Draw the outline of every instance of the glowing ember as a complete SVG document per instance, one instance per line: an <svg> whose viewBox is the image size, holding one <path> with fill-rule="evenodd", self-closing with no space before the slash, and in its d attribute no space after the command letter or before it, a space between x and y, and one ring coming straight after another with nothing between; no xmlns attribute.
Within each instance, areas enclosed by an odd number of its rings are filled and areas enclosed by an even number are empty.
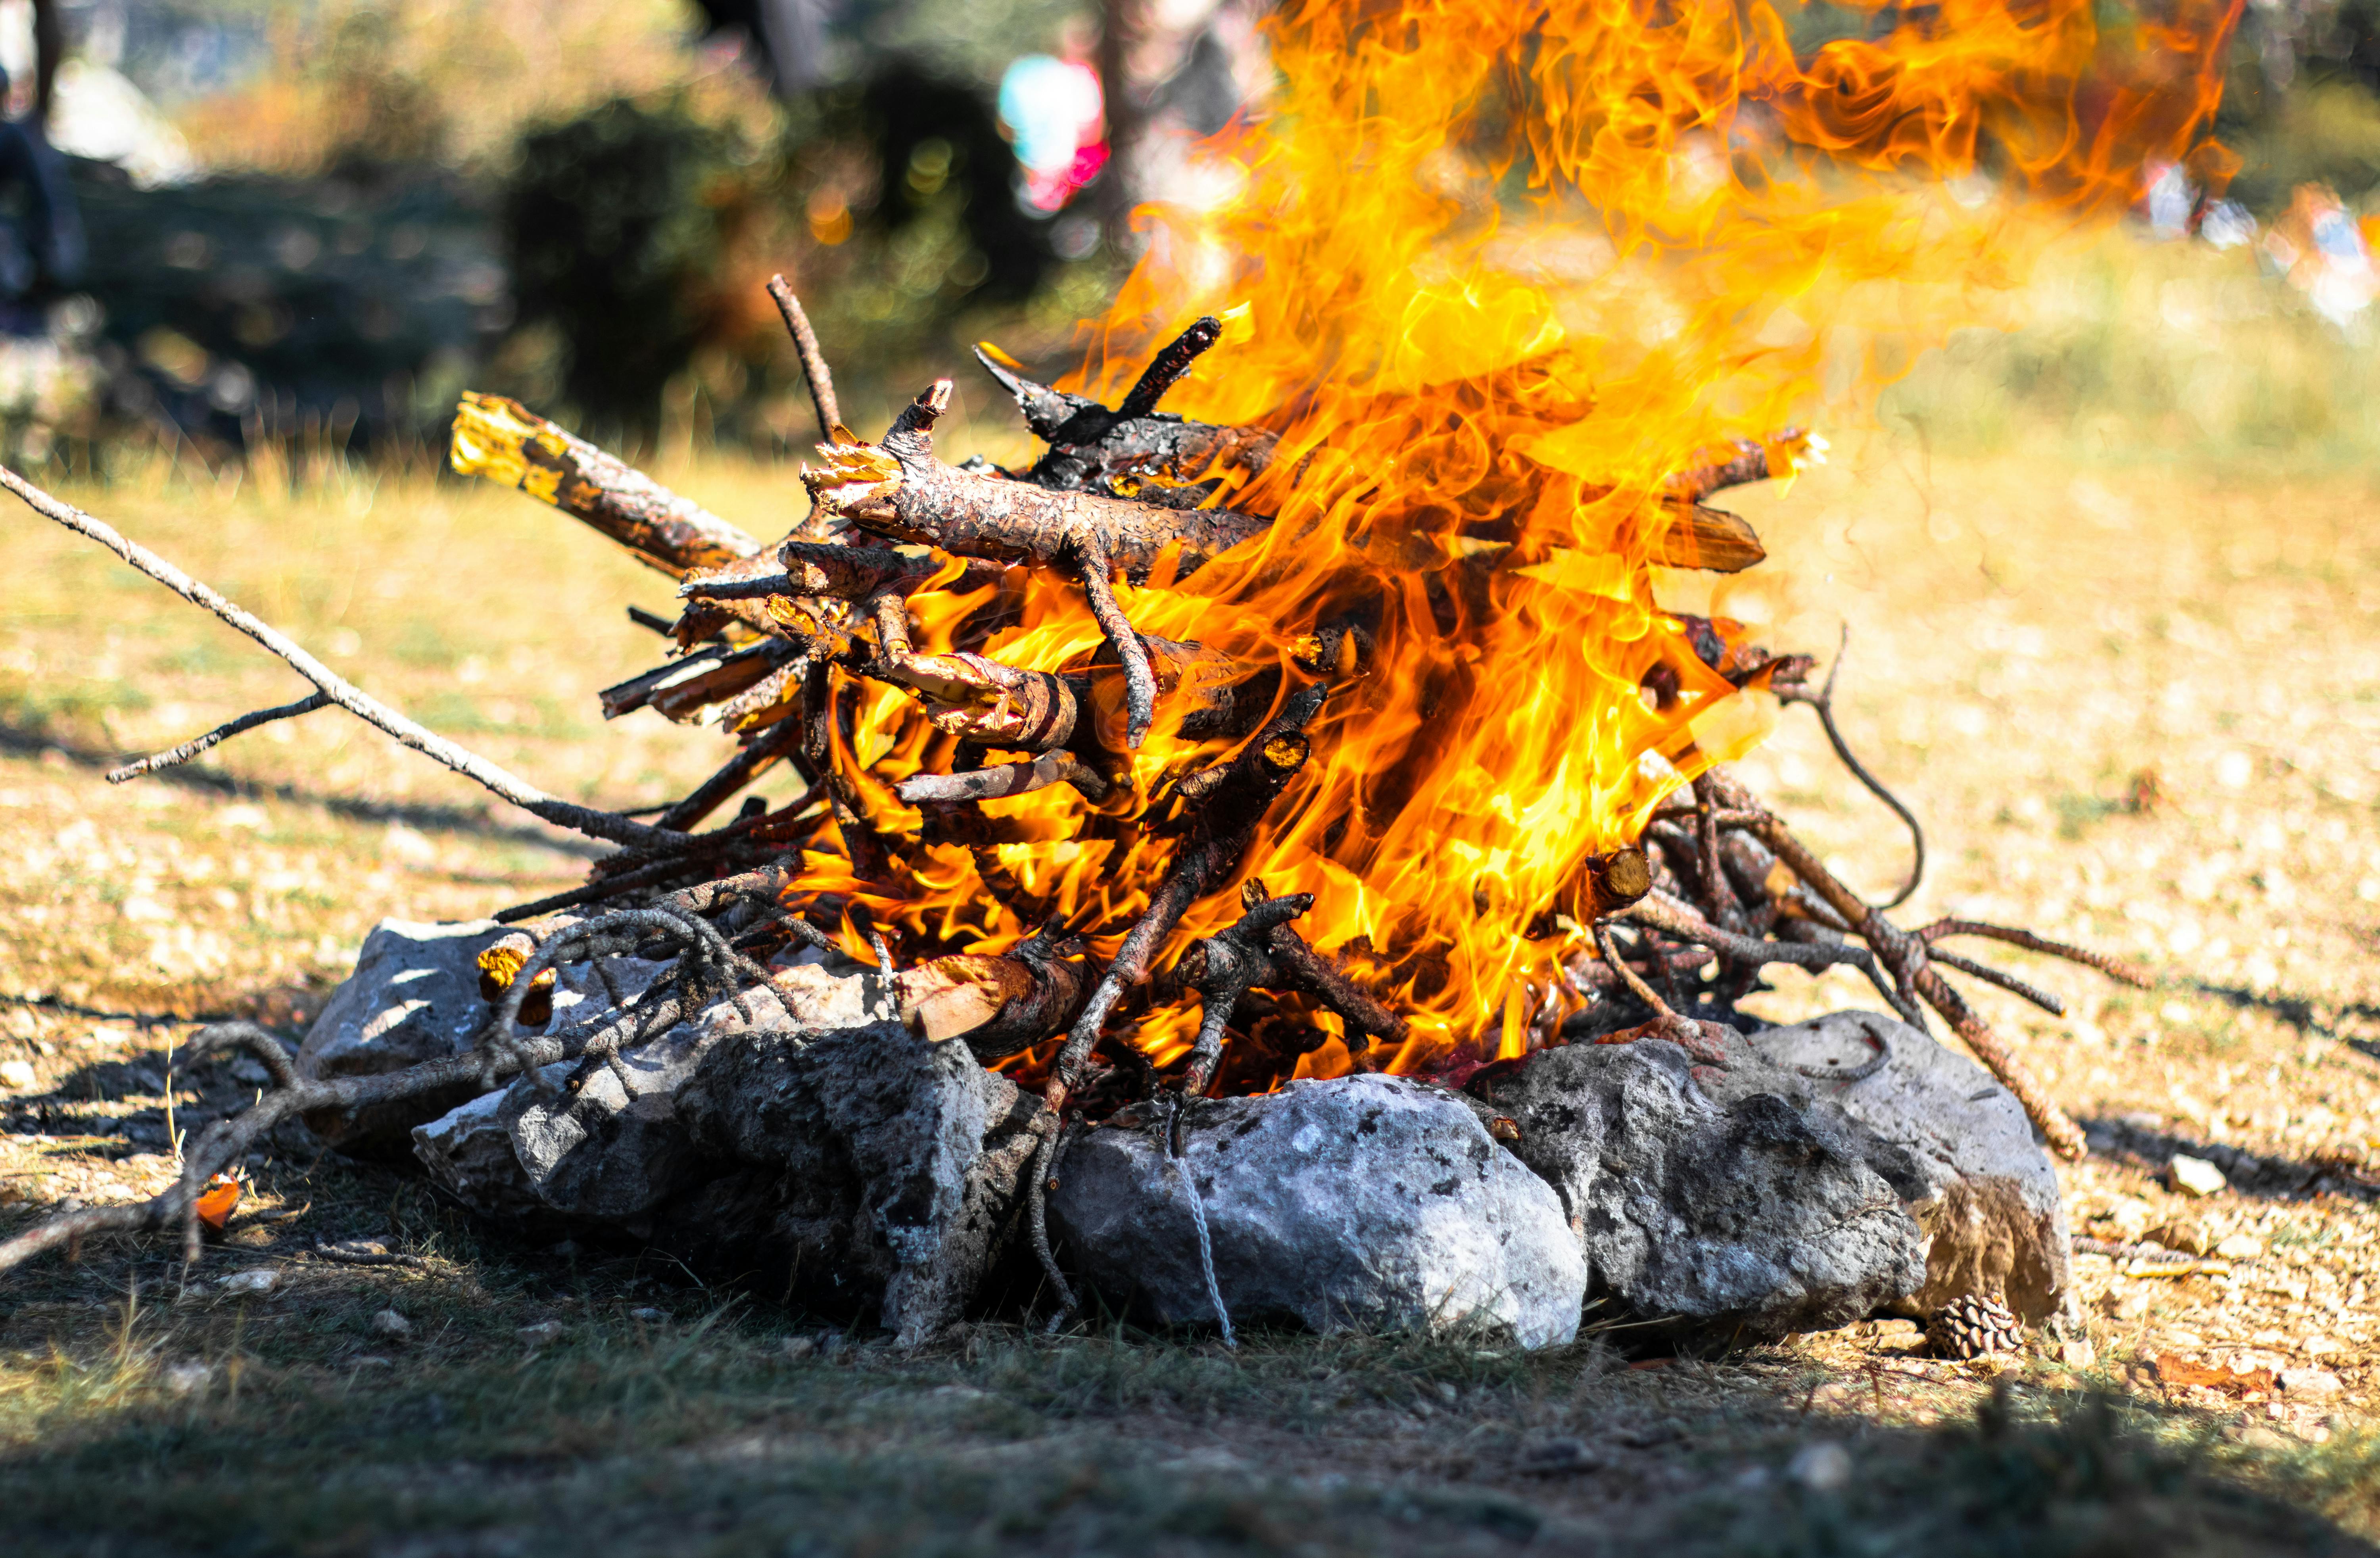
<svg viewBox="0 0 2380 1558"><path fill-rule="evenodd" d="M1254 1020L1309 1025L1308 1038L1223 1079L1239 1089L1367 1065L1408 1071L1522 1053L1565 996L1557 970L1589 943L1601 858L1634 839L1672 788L1759 739L1774 704L1738 647L1657 604L1658 566L1743 566L1760 555L1748 529L1695 505L1729 459L1784 477L1821 447L1797 433L1728 446L1860 396L2013 280L2046 225L2131 200L2143 162L2198 156L2234 6L2192 0L2119 24L2082 0L1803 11L1754 4L1292 4L1270 25L1284 85L1267 109L1204 148L1234 191L1215 210L1145 212L1148 246L1071 388L1115 406L1153 348L1201 314L1222 319L1221 339L1165 404L1215 428L1137 462L1111 490L1146 498L1207 478L1214 541L1115 562L1121 610L1155 645L1156 724L1133 745L1122 668L1095 672L1085 708L1106 767L1086 780L969 801L965 837L908 778L1054 757L1025 737L1050 687L999 676L1089 667L1106 639L1080 590L1040 569L987 584L950 559L945 588L908 597L899 683L832 670L832 762L845 822L820 822L795 896L844 918L846 944L868 956L870 921L914 956L1010 949L1054 917L1108 960L1195 833L1169 832L1178 779L1230 757L1249 733L1199 735L1220 687L1275 708L1303 687L1330 685L1297 768L1228 876L1189 905L1151 967L1238 919L1241 880L1314 901L1296 927L1410 1023L1402 1041L1352 1057L1337 1014L1288 994ZM812 480L823 517L887 507L905 469L882 448L840 433ZM1154 1003L1131 1038L1160 1066L1185 1054L1197 1008ZM868 634L857 614L803 632ZM1036 561L1083 559L1060 535ZM1045 1067L1047 1043L1006 1064Z"/></svg>

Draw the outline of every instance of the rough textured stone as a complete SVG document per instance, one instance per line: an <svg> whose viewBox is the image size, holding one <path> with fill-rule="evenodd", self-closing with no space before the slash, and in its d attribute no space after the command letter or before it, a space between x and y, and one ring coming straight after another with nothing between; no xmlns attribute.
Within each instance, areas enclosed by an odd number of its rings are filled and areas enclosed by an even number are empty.
<svg viewBox="0 0 2380 1558"><path fill-rule="evenodd" d="M476 957L505 931L492 920L429 925L388 919L368 934L353 974L335 991L309 1030L296 1061L301 1075L321 1078L382 1074L467 1050L487 1019L488 1006L479 993ZM353 1155L383 1157L403 1154L411 1127L437 1117L469 1097L468 1089L452 1096L377 1106L359 1112L319 1112L306 1121L327 1143Z"/></svg>
<svg viewBox="0 0 2380 1558"><path fill-rule="evenodd" d="M433 1181L477 1212L506 1220L533 1218L546 1211L514 1150L510 1126L514 1094L505 1089L472 1097L437 1118L412 1128L413 1153ZM560 1065L545 1068L548 1077L557 1087L569 1067Z"/></svg>
<svg viewBox="0 0 2380 1558"><path fill-rule="evenodd" d="M1925 1278L1924 1245L1916 1223L1866 1159L1869 1144L1836 1118L1801 1108L1770 1091L1751 1091L1722 1104L1701 1087L1688 1054L1671 1043L1649 1041L1621 1045L1579 1045L1536 1054L1524 1066L1481 1078L1476 1090L1520 1126L1515 1153L1554 1188L1586 1263L1588 1296L1610 1300L1630 1313L1717 1340L1757 1339L1843 1325L1917 1289Z"/></svg>
<svg viewBox="0 0 2380 1558"><path fill-rule="evenodd" d="M911 1345L959 1318L1018 1226L1023 1176L1035 1149L1035 1102L1004 1077L983 1068L962 1043L932 1044L893 1020L809 1036L778 1028L724 1036L705 1050L676 1102L696 1143L715 1160L737 1167L674 1203L661 1218L656 1236L716 1269L753 1273L769 1288L831 1313L868 1312Z"/></svg>
<svg viewBox="0 0 2380 1558"><path fill-rule="evenodd" d="M2070 1290L2070 1240L2057 1174L2020 1103L1974 1061L1887 1015L1853 1011L1752 1034L1730 1072L1706 1084L1721 1102L1756 1090L1776 1093L1815 1111L1837 1113L1869 1138L1866 1162L1893 1187L1924 1232L1927 1248L1925 1283L1899 1307L1929 1315L1957 1297L1975 1295L1998 1297L2028 1324L2044 1324L2060 1310ZM1869 1070L1878 1054L1871 1035L1886 1045L1884 1063ZM1834 1079L1865 1071L1854 1081Z"/></svg>
<svg viewBox="0 0 2380 1558"><path fill-rule="evenodd" d="M648 1215L667 1198L724 1170L698 1151L676 1112L675 1096L709 1047L725 1035L746 1035L746 1015L723 1000L645 1044L622 1052L619 1066L562 1062L463 1104L413 1131L417 1155L437 1180L475 1209L499 1217L547 1212L615 1225L635 1235L649 1231ZM783 970L770 986L748 990L743 1000L755 1031L787 1036L808 1030L818 1019L859 1018L866 1008L860 980L806 966ZM588 964L563 968L554 996L555 1021L580 1021L610 1012L601 976ZM617 956L604 961L613 986L625 1000L645 991L666 966Z"/></svg>
<svg viewBox="0 0 2380 1558"><path fill-rule="evenodd" d="M1579 1321L1586 1273L1554 1195L1495 1143L1463 1100L1404 1078L1365 1076L1293 1083L1277 1093L1203 1105L1185 1132L1185 1155L1211 1231L1216 1279L1235 1324L1292 1318L1315 1330L1443 1328L1487 1322L1533 1347L1572 1340ZM1060 1163L1049 1211L1068 1260L1099 1292L1162 1324L1212 1321L1185 1187L1173 1162L1148 1131L1110 1127L1076 1139Z"/></svg>

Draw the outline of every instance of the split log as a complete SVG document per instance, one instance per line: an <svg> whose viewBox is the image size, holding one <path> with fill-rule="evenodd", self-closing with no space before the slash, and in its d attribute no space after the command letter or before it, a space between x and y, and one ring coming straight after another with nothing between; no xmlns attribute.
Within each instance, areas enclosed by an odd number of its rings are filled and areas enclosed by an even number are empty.
<svg viewBox="0 0 2380 1558"><path fill-rule="evenodd" d="M962 1039L979 1060L989 1062L1007 1057L1067 1029L1079 1012L1093 984L1092 970L1079 956L1080 940L1053 927L1048 927L1004 955L961 954L933 959L896 975L894 980L902 1018L931 1041Z"/></svg>
<svg viewBox="0 0 2380 1558"><path fill-rule="evenodd" d="M588 523L656 570L678 578L696 569L719 567L763 550L759 542L603 451L505 397L466 392L456 412L449 456L455 470L513 486Z"/></svg>
<svg viewBox="0 0 2380 1558"><path fill-rule="evenodd" d="M1695 503L1671 503L1662 505L1656 523L1662 526L1654 542L1652 561L1665 566L1727 573L1740 572L1765 559L1766 551L1754 529L1737 515Z"/></svg>

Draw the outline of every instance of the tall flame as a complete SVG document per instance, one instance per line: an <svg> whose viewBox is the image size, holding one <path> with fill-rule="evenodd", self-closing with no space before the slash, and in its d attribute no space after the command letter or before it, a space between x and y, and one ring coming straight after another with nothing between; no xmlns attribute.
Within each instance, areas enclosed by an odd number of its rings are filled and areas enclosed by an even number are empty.
<svg viewBox="0 0 2380 1558"><path fill-rule="evenodd" d="M2170 0L2153 18L2081 0L1978 0L1817 10L1698 0L1292 0L1270 23L1279 92L1202 150L1229 189L1211 208L1142 212L1147 246L1073 385L1111 402L1151 348L1199 314L1241 311L1171 409L1280 435L1262 474L1228 473L1222 505L1279 517L1270 530L1179 582L1121 591L1140 632L1204 644L1247 670L1287 663L1301 635L1353 608L1378 615L1369 663L1313 724L1314 760L1269 815L1241 871L1317 901L1300 929L1357 964L1415 1024L1401 1069L1520 1051L1559 960L1581 945L1588 856L1632 840L1670 789L1762 735L1767 701L1708 667L1655 599L1656 562L1678 550L1664 481L1717 439L1762 432L1876 386L1906 350L1977 316L1976 299L2019 277L2039 216L2086 217L2133 199L2145 161L2203 154L2237 0ZM988 853L919 846L866 884L837 854L813 854L807 889L846 895L927 943L998 950L1029 932L982 881L1002 871L1110 953L1157 882L1166 847L1086 824L1142 807L1165 776L1225 749L1179 739L1164 724L1132 759L1138 789L1094 807L1062 787L986 804L1011 838ZM859 717L836 755L882 821L905 815L885 785L947 753L902 693L852 683ZM1035 579L1020 619L981 652L1033 669L1087 664L1101 636L1073 590ZM979 597L918 595L921 651L941 650ZM1161 1064L1182 1053L1196 1014L1156 1011L1135 1038ZM1195 905L1172 946L1236 918L1235 893ZM1301 1076L1344 1068L1344 1049L1330 1042L1296 1062Z"/></svg>

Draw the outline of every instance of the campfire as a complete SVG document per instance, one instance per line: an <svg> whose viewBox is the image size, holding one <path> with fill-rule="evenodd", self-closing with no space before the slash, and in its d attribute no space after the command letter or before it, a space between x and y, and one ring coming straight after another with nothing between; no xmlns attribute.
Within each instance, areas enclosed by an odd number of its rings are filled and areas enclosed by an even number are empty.
<svg viewBox="0 0 2380 1558"><path fill-rule="evenodd" d="M2186 2L2154 37L2101 34L2088 7L1969 3L1881 14L1864 34L1798 48L1767 8L1642 12L1291 6L1274 24L1282 96L1207 151L1236 185L1216 211L1148 213L1147 251L1073 378L1051 386L989 343L976 356L1041 446L1015 469L937 448L953 383L930 383L872 441L845 426L824 350L782 277L771 286L800 354L822 432L804 518L771 546L509 399L467 396L454 423L453 465L562 508L678 582L664 658L601 694L607 719L646 710L731 738L719 773L650 822L562 802L375 702L280 634L86 515L8 473L10 490L265 643L317 689L109 775L185 761L241 730L335 703L550 822L620 846L577 888L509 909L476 957L487 1010L468 1048L371 1075L299 1075L270 1035L233 1024L214 1033L261 1056L283 1085L189 1146L181 1185L153 1203L64 1216L0 1248L0 1265L99 1229L180 1226L197 1255L200 1193L271 1126L516 1087L577 1097L636 1053L724 1003L746 1023L796 954L869 970L909 1034L965 1052L1027 1099L1025 1232L1061 1313L1077 1299L1044 1228L1067 1145L1101 1126L1146 1132L1178 1161L1204 1110L1309 1083L1386 1074L1492 1100L1496 1079L1566 1046L1670 1043L1709 1077L1738 1064L1745 999L1773 965L1856 970L1908 1029L1946 1024L2063 1155L2082 1136L1953 982L1972 978L2059 1013L2058 999L1947 944L1995 941L2142 981L2137 969L2008 926L1887 919L1918 886L1923 835L1848 746L1812 657L1762 648L1742 623L1664 608L1666 570L1743 571L1765 555L1753 528L1712 500L1818 461L1826 444L1788 420L1887 371L1880 288L1927 300L2000 281L2033 240L2025 203L2085 213L2130 199L2145 162L2188 155L2211 115L2227 12ZM1842 761L1908 822L1917 859L1900 895L1876 905L1846 884L1728 769L1791 703L1811 704ZM778 769L799 775L797 797L713 819ZM1510 220L1490 192L1526 174L1540 214ZM578 1019L554 1004L571 969L593 969ZM623 959L665 967L634 994L614 978ZM1492 1113L1482 1128L1509 1144L1523 1122Z"/></svg>

